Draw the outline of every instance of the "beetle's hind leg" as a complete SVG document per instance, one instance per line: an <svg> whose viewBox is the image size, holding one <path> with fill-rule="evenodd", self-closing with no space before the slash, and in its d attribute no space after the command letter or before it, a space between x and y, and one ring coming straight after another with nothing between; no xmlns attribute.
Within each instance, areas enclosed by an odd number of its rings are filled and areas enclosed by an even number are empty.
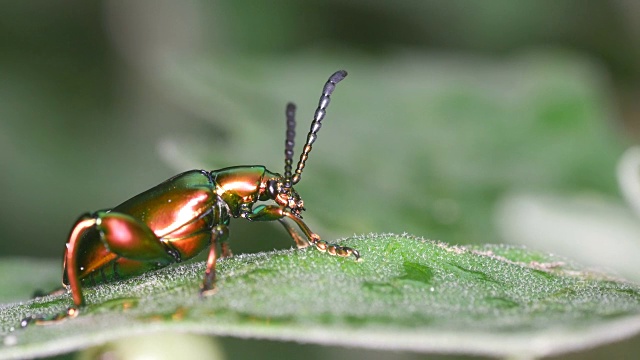
<svg viewBox="0 0 640 360"><path fill-rule="evenodd" d="M129 259L160 264L167 264L180 261L180 256L178 252L165 246L146 225L128 215L121 213L100 211L93 214L84 214L77 220L72 229L65 250L63 284L70 286L75 307L71 307L63 314L58 314L51 318L29 316L21 321L21 326L27 326L30 322L43 325L57 322L64 319L77 316L79 308L85 305L85 300L82 292L81 279L93 271L100 269L119 256ZM80 250L83 241L93 241L82 237L90 230L97 230L99 234L99 239L104 245L105 252L99 256L91 257L92 253L87 253Z"/></svg>
<svg viewBox="0 0 640 360"><path fill-rule="evenodd" d="M81 287L81 278L92 271L100 269L110 262L119 257L144 263L154 264L160 266L181 261L180 253L164 244L147 225L126 214L115 212L107 212L102 211L92 214L85 214L77 221L72 230L66 245L65 262L65 280L71 288L75 305L79 307L85 305ZM103 256L92 258L87 258L87 254L80 252L80 244L86 231L96 229L100 235L100 240L104 245L107 252ZM139 273L138 268L130 269L131 274Z"/></svg>
<svg viewBox="0 0 640 360"><path fill-rule="evenodd" d="M51 316L29 315L21 319L20 324L20 328L25 328L31 324L42 325L47 325L56 324L68 318L73 318L77 316L78 310L76 306L68 307L66 311L62 313L58 313ZM67 290L66 288L60 288L50 292L46 292L40 289L35 290L32 296L32 300L46 296L60 296L66 294Z"/></svg>

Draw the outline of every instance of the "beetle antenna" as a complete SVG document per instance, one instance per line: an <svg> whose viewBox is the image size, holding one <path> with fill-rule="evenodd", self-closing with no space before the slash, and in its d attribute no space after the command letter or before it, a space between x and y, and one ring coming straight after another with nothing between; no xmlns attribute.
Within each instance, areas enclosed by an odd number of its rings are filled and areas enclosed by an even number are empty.
<svg viewBox="0 0 640 360"><path fill-rule="evenodd" d="M286 109L286 128L285 151L285 163L284 186L287 189L291 187L292 183L292 164L294 153L295 128L296 126L295 116L296 106L292 103L288 103Z"/></svg>
<svg viewBox="0 0 640 360"><path fill-rule="evenodd" d="M312 148L312 145L317 138L317 134L321 127L321 122L326 114L326 110L330 102L330 97L334 90L336 84L342 80L347 76L347 71L341 70L334 73L325 84L320 98L318 107L315 112L313 120L311 124L310 132L308 133L306 142L295 172L291 180L294 185L300 181L302 172L304 168L306 160L308 159L308 155Z"/></svg>

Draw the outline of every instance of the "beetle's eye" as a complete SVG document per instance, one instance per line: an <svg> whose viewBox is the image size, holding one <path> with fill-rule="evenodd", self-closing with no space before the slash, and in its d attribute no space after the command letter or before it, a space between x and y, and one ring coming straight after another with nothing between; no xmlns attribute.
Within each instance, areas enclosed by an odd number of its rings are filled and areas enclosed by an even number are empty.
<svg viewBox="0 0 640 360"><path fill-rule="evenodd" d="M267 190L271 197L274 198L278 195L278 191L277 182L276 180L269 180L267 183Z"/></svg>

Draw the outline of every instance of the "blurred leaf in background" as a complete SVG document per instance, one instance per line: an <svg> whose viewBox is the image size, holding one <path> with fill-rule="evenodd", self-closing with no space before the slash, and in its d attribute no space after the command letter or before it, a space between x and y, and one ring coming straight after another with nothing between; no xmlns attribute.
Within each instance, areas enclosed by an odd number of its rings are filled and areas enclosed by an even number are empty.
<svg viewBox="0 0 640 360"><path fill-rule="evenodd" d="M608 100L599 87L598 71L577 59L564 54L530 53L494 64L488 59L478 59L472 64L453 56L432 56L424 58L412 53L379 63L362 65L361 59L343 53L341 58L324 61L355 70L336 90L323 127L306 168L304 179L297 187L304 197L313 221L333 232L406 231L457 243L490 242L496 239L491 220L493 203L508 189L553 189L557 191L594 191L611 194L616 192L615 163L621 151L603 120L610 119ZM314 69L323 67L312 54L291 59L285 64L262 62L252 68L266 67L270 72L254 70L252 83L243 80L243 71L231 66L216 67L215 60L184 66L175 78L193 81L168 85L187 109L216 108L237 121L226 125L232 141L243 142L243 146L232 147L193 136L179 138L169 135L162 143L161 152L176 165L197 159L213 168L232 165L235 159L266 164L271 168L282 169L283 110L275 111L268 118L276 118L280 127L265 119L266 106L259 101L248 103L241 101L257 88L281 101L271 101L284 104L289 94L305 94L298 107L298 117L307 120L299 132L306 132L323 82L328 75ZM217 73L235 74L238 83L218 85L207 80ZM197 102L204 89L211 94L203 99L237 98L241 100ZM206 147L216 158L197 151ZM226 92L239 93L234 96L222 95ZM245 143L243 137L257 140Z"/></svg>

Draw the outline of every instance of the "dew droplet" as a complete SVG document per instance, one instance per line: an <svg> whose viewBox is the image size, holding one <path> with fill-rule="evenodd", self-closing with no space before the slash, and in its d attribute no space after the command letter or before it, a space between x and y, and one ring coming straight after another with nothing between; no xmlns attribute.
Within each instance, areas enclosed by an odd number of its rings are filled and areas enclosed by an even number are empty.
<svg viewBox="0 0 640 360"><path fill-rule="evenodd" d="M435 291L434 287L430 287L430 290L431 292Z"/></svg>
<svg viewBox="0 0 640 360"><path fill-rule="evenodd" d="M31 317L27 317L23 319L22 319L20 323L20 326L23 328L27 327L29 324L31 320Z"/></svg>

